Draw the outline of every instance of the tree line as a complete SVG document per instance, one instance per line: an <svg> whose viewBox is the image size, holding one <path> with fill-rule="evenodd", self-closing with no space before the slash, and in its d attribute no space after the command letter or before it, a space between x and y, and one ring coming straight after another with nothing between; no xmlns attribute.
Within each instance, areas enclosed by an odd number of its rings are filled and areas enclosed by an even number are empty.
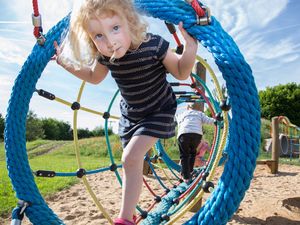
<svg viewBox="0 0 300 225"><path fill-rule="evenodd" d="M272 87L268 87L264 90L259 91L259 96L261 111L261 117L270 120L275 116L287 116L292 123L300 127L300 85L293 82L283 85L279 85ZM26 137L28 141L37 139L39 138L53 140L69 140L73 139L73 132L69 123L50 118L40 119L30 110L27 116L27 122ZM104 128L98 127L91 131L87 129L78 129L78 138L85 138L104 135ZM3 140L3 136L5 120L0 113L0 140ZM109 129L109 134L111 134L113 130Z"/></svg>
<svg viewBox="0 0 300 225"><path fill-rule="evenodd" d="M26 140L31 141L39 139L56 140L73 140L73 130L68 122L60 121L56 119L50 118L45 118L41 119L37 117L37 116L31 109L28 113L26 120ZM93 137L104 136L105 134L104 128L100 127L96 127L96 128L90 131L89 129L80 129L82 128L77 129L78 139ZM5 119L0 113L0 140L4 140L4 133ZM108 135L113 134L112 129L108 129Z"/></svg>

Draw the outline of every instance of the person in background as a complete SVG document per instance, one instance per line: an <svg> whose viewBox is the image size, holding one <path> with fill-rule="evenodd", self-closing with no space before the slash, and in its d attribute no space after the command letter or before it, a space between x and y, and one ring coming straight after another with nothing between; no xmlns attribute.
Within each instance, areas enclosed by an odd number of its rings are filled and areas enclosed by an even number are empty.
<svg viewBox="0 0 300 225"><path fill-rule="evenodd" d="M181 172L183 179L186 183L189 183L191 179L191 172L193 171L197 149L201 141L203 135L202 124L214 124L215 119L211 118L207 116L202 112L194 109L195 104L187 104L187 110L183 111L182 113L178 115L177 119L178 127L178 132L177 137L180 154L180 158L181 166L182 167Z"/></svg>

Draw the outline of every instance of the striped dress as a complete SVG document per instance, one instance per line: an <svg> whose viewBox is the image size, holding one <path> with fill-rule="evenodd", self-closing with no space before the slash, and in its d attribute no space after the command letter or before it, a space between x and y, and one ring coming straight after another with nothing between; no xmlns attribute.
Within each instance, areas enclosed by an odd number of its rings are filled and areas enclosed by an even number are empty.
<svg viewBox="0 0 300 225"><path fill-rule="evenodd" d="M137 50L129 51L121 58L115 60L113 64L109 62L109 57L99 57L98 62L108 67L120 90L122 98L120 102L120 110L122 115L119 122L119 134L124 148L128 143L132 136L141 135L145 135L160 138L169 138L175 135L175 128L174 117L177 105L175 96L171 87L166 78L167 71L162 62L170 44L161 37L157 35L149 34L149 40L141 44Z"/></svg>

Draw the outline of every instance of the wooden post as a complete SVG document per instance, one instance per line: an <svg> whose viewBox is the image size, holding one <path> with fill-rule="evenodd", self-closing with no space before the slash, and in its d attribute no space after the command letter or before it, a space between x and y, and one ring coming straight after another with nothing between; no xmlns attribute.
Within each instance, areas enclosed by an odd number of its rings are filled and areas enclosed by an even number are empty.
<svg viewBox="0 0 300 225"><path fill-rule="evenodd" d="M272 120L272 161L274 161L270 168L272 174L277 174L278 172L279 154L279 124L278 117L273 117Z"/></svg>
<svg viewBox="0 0 300 225"><path fill-rule="evenodd" d="M206 68L199 62L197 62L195 68L196 66L196 74L202 79L205 84L206 80ZM202 197L190 210L190 212L194 212L194 213L199 211L202 205ZM193 108L196 110L204 112L204 102L200 102L198 103L194 103ZM205 91L204 87L201 86L200 82L196 81L197 86L200 86L200 88L205 95ZM196 195L191 198L192 199L197 195L199 191L194 194Z"/></svg>
<svg viewBox="0 0 300 225"><path fill-rule="evenodd" d="M199 62L197 62L195 68L196 71L195 71L198 76L202 79L205 84L206 82L206 68ZM204 112L204 102L199 102L201 103L195 103L194 109L200 111ZM205 90L200 84L200 82L196 81L197 86L200 86L200 88L203 92L205 95Z"/></svg>
<svg viewBox="0 0 300 225"><path fill-rule="evenodd" d="M143 175L147 175L152 174L152 171L150 167L148 162L144 160L143 165ZM151 157L152 151L152 149L150 149L147 154L148 154L149 157Z"/></svg>

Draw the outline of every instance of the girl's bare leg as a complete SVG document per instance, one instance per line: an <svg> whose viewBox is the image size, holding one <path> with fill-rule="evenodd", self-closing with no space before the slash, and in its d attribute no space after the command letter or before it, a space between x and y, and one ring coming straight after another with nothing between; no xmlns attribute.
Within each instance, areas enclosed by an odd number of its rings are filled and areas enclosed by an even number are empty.
<svg viewBox="0 0 300 225"><path fill-rule="evenodd" d="M148 150L150 150L157 140L157 138L149 136L142 135L140 136L133 136L132 138L125 148L122 156L123 168L123 172L122 199L121 208L119 216L121 218L131 221L133 220L133 215L141 193L143 181L143 165L144 157Z"/></svg>

